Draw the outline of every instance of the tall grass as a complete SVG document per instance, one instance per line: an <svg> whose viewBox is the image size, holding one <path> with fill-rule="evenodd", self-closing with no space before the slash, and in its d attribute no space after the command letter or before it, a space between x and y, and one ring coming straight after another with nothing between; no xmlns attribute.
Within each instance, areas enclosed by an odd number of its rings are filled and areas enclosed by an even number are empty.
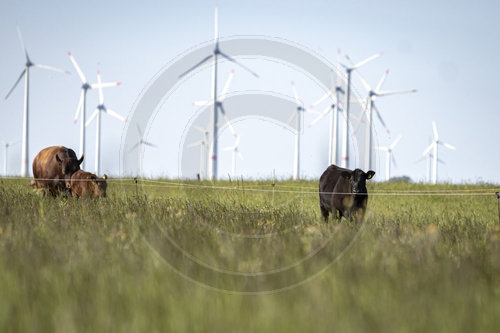
<svg viewBox="0 0 500 333"><path fill-rule="evenodd" d="M316 191L315 181L278 182L275 193L255 190L271 189L270 182L220 182L215 185L232 188L218 189L168 185L164 183L141 182L136 196L133 181L110 181L107 198L100 200L79 200L45 197L33 191L24 181L0 180L0 332L51 331L69 332L258 331L368 331L427 332L431 331L496 332L500 331L500 229L495 196L415 196L371 195L364 224L348 221L323 223L319 210L317 194L280 192L293 190ZM370 183L369 191L373 193L438 190L461 191L479 189L475 186ZM207 186L212 184L190 182Z"/></svg>

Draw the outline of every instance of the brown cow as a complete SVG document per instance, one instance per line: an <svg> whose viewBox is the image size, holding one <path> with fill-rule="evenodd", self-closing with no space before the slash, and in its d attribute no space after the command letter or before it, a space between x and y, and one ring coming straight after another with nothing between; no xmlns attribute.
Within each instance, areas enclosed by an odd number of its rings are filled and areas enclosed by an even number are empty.
<svg viewBox="0 0 500 333"><path fill-rule="evenodd" d="M33 175L35 180L35 184L38 189L47 188L53 196L57 196L61 192L69 195L72 193L66 187L66 182L70 179L72 174L80 169L80 165L84 158L83 154L79 160L74 151L63 146L51 146L40 151L33 161Z"/></svg>
<svg viewBox="0 0 500 333"><path fill-rule="evenodd" d="M107 182L106 179L108 178L105 173L101 179L94 174L81 170L79 170L72 175L71 180L66 186L71 189L72 196L77 198L81 197L85 198L92 197L106 197Z"/></svg>

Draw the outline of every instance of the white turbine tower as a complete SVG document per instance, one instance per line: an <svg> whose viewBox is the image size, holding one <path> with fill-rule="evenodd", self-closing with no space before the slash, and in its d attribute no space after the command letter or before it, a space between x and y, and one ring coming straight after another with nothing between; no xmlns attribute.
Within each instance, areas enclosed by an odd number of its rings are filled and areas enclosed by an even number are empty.
<svg viewBox="0 0 500 333"><path fill-rule="evenodd" d="M224 58L239 65L256 77L258 77L258 75L245 66L223 52L219 48L218 16L218 9L216 6L215 11L215 29L214 33L215 37L214 44L214 49L211 55L209 55L180 75L179 78L183 77L206 62L212 59L212 110L210 118L210 126L211 130L210 132L208 162L208 173L210 178L215 180L217 178L218 152L218 111L220 110L223 114L225 113L219 100L217 94L218 55Z"/></svg>
<svg viewBox="0 0 500 333"><path fill-rule="evenodd" d="M344 66L346 73L347 80L344 107L343 139L342 146L342 156L341 165L344 169L348 167L349 159L349 133L350 111L351 79L351 75L353 71L357 69L381 55L381 53L377 53L355 64L350 67ZM350 58L346 55L346 57L350 62Z"/></svg>
<svg viewBox="0 0 500 333"><path fill-rule="evenodd" d="M81 94L74 119L74 123L76 124L79 116L81 117L80 124L80 139L79 156L85 155L85 140L86 106L86 101L87 91L90 89L95 89L99 87L98 83L90 84L70 51L68 55L82 83L81 90ZM113 82L111 83L101 83L100 85L102 88L106 87L119 86L121 82ZM81 167L83 169L85 169L85 158Z"/></svg>
<svg viewBox="0 0 500 333"><path fill-rule="evenodd" d="M224 151L231 151L232 153L232 160L231 177L234 178L235 176L235 170L236 158L236 154L242 160L243 160L243 156L239 150L238 147L240 142L240 138L238 135L236 138L236 141L234 145L230 146L224 148Z"/></svg>
<svg viewBox="0 0 500 333"><path fill-rule="evenodd" d="M340 105L340 94L344 94L344 91L341 86L341 83L338 77L340 72L339 64L340 48L337 54L337 68L336 79L332 78L335 74L331 71L331 79L332 89L311 105L312 109L330 96L334 102L326 108L319 116L310 123L309 128L315 124L328 114L330 115L329 128L329 142L328 165L334 164L338 165L338 136L339 131L338 124L338 114L341 110Z"/></svg>
<svg viewBox="0 0 500 333"><path fill-rule="evenodd" d="M300 179L300 150L301 146L300 142L302 129L302 120L303 112L318 113L305 109L303 104L298 95L294 82L292 81L291 83L295 100L297 106L295 111L291 115L285 124L290 125L295 118L295 137L294 160L293 175L293 179L296 180Z"/></svg>
<svg viewBox="0 0 500 333"><path fill-rule="evenodd" d="M61 72L69 74L69 72L56 68L49 66L38 64L33 63L29 57L26 47L25 47L20 29L17 26L18 37L26 59L25 67L18 78L13 86L6 95L5 99L7 99L11 94L23 77L25 77L24 109L23 118L22 137L21 160L21 176L26 177L28 176L29 140L29 72L31 67L36 67L49 70Z"/></svg>
<svg viewBox="0 0 500 333"><path fill-rule="evenodd" d="M235 69L232 69L225 83L222 91L216 102L221 113L232 135L233 135L236 139L237 135L230 121L224 108L223 103L227 95L231 83L235 73ZM204 133L204 137L202 141L199 141L188 146L189 147L197 146L203 144L200 148L200 154L204 153L204 158L208 161L208 151L210 139L210 130L204 130L197 126L192 126L194 128L203 133ZM212 99L208 101L197 101L193 102L193 106L206 106L215 104ZM204 170L205 176L201 176L202 164L200 160L200 177L204 177L209 180L210 176L207 173L206 164Z"/></svg>
<svg viewBox="0 0 500 333"><path fill-rule="evenodd" d="M372 88L359 72L358 73L360 80L368 93L365 106L359 122L356 128L359 127L361 121L365 113L367 121L365 139L365 166L367 170L372 169L372 152L373 132L374 128L373 123L373 112L374 110L380 122L386 130L388 134L390 133L379 111L374 102L377 97L380 97L398 94L412 93L416 93L417 89L408 90L386 91L382 91L380 90L390 70L387 70L382 76L375 89Z"/></svg>
<svg viewBox="0 0 500 333"><path fill-rule="evenodd" d="M138 136L138 140L136 144L132 147L131 147L129 151L132 151L137 148L138 150L138 172L137 174L140 178L141 174L142 155L144 148L145 150L144 146L147 146L156 148L157 146L143 139L143 134L139 126L137 125Z"/></svg>
<svg viewBox="0 0 500 333"><path fill-rule="evenodd" d="M209 130L208 128L204 129L198 126L194 125L193 128L200 132L203 136L201 140L195 142L188 145L187 144L187 148L191 148L199 146L200 148L200 156L199 163L200 161L199 172L199 176L201 180L206 179L207 175L206 172L207 152L208 152L207 148L209 137Z"/></svg>
<svg viewBox="0 0 500 333"><path fill-rule="evenodd" d="M426 149L423 153L422 156L426 156L432 149L432 159L433 157L432 164L432 184L436 184L437 183L437 179L438 171L437 166L439 158L438 157L438 146L441 145L451 150L455 150L457 149L453 146L440 140L439 141L439 136L435 122L433 121L432 123L434 138L432 142Z"/></svg>
<svg viewBox="0 0 500 333"><path fill-rule="evenodd" d="M17 141L7 142L3 140L0 140L2 144L4 147L4 160L3 175L6 176L7 176L7 168L8 162L7 164L8 154L8 148L13 146L19 143L21 141Z"/></svg>
<svg viewBox="0 0 500 333"><path fill-rule="evenodd" d="M92 122L95 117L96 119L96 141L95 146L96 144L95 155L95 174L98 175L100 174L100 150L101 128L101 112L104 112L126 123L126 119L117 113L109 109L104 105L104 101L102 89L102 85L100 73L98 70L97 75L98 81L99 103L97 107L92 115L86 123L85 126L88 126Z"/></svg>
<svg viewBox="0 0 500 333"><path fill-rule="evenodd" d="M391 163L392 163L397 167L396 161L392 153L392 152L395 147L399 142L402 136L400 135L390 146L386 147L377 147L377 149L387 152L386 157L386 181L390 181L390 177Z"/></svg>

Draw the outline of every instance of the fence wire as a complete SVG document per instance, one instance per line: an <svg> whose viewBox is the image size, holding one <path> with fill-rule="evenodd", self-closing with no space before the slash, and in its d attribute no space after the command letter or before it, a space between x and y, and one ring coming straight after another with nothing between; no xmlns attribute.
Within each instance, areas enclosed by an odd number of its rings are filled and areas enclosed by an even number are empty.
<svg viewBox="0 0 500 333"><path fill-rule="evenodd" d="M289 185L280 185L279 183L259 184L244 184L244 181L234 180L233 182L237 185L226 186L202 184L197 184L164 180L143 179L131 178L107 178L106 182L130 186L169 188L177 187L207 189L214 190L237 191L277 193L300 194L308 195L331 194L354 194L352 193L330 192L320 192L312 187ZM364 195L375 196L489 196L498 195L500 191L500 187L491 186L483 188L463 189L431 190L412 190L390 191L383 190L375 191L371 191ZM22 180L31 181L35 179L27 177L0 177L1 180ZM63 179L39 179L41 181L66 181ZM93 179L79 179L75 181L93 181ZM356 193L362 195L364 193ZM102 181L102 178L97 179Z"/></svg>

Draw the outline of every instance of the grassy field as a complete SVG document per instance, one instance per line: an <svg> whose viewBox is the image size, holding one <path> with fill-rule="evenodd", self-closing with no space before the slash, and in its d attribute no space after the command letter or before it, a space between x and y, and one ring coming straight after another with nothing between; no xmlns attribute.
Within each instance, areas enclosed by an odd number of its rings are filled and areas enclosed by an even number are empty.
<svg viewBox="0 0 500 333"><path fill-rule="evenodd" d="M495 187L484 185L437 185L370 183L369 209L364 223L322 221L318 205L317 183L313 181L279 182L273 195L269 182L220 182L215 189L208 183L191 182L189 186L177 186L167 182L140 181L137 197L133 181L110 180L107 198L100 200L79 200L44 197L29 187L26 180L5 179L0 182L0 332L216 332L315 332L319 331L352 332L500 332L500 231L497 200L493 194ZM415 191L437 191L461 195L414 195ZM487 188L492 195L468 195L483 192ZM396 192L404 195L387 195Z"/></svg>

